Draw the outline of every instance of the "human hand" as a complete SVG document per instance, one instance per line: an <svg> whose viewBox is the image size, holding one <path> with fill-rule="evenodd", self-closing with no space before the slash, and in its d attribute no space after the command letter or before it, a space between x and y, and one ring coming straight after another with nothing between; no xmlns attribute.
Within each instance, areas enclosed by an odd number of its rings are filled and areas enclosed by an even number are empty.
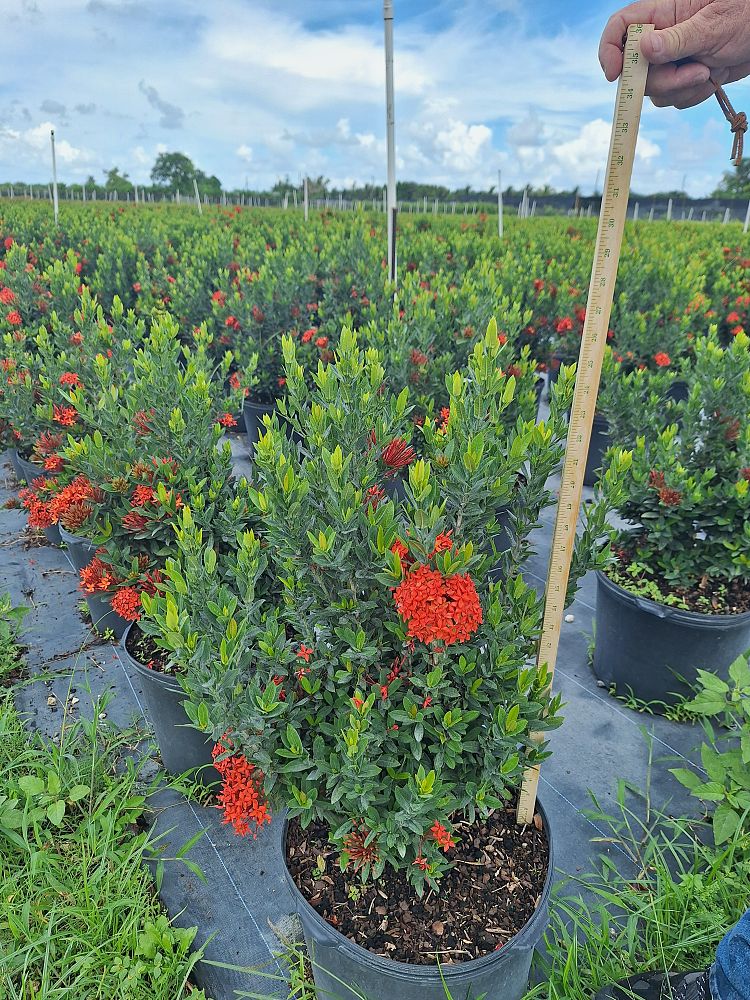
<svg viewBox="0 0 750 1000"><path fill-rule="evenodd" d="M714 95L715 84L725 85L750 75L750 0L638 0L611 16L602 36L599 52L600 62L608 80L614 81L621 73L623 64L622 41L629 25L636 23L654 24L657 30L644 36L641 44L642 52L651 64L646 92L657 107L673 106L682 109L694 106Z"/></svg>

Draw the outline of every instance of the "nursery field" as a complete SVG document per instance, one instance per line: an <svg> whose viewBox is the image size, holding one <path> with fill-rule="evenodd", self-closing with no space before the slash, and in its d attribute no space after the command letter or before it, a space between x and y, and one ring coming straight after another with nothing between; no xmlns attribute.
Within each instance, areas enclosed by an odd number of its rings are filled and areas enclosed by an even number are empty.
<svg viewBox="0 0 750 1000"><path fill-rule="evenodd" d="M0 524L0 834L0 998L236 996L399 998L591 997L601 984L644 967L696 968L750 901L750 753L750 406L750 242L736 225L637 223L626 230L555 679L536 661L550 541L590 275L595 222L562 218L509 220L500 242L495 218L410 216L399 222L398 287L388 284L382 215L221 209L195 214L184 206L63 205L57 228L44 204L0 202L0 447L5 447ZM514 807L525 770L541 762L540 808L529 827L516 825ZM122 871L122 907L104 872Z"/></svg>

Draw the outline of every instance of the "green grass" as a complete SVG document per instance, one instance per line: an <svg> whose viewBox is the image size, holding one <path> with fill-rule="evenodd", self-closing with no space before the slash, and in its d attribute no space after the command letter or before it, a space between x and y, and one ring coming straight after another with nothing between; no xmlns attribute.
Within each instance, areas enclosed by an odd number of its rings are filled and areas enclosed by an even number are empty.
<svg viewBox="0 0 750 1000"><path fill-rule="evenodd" d="M138 767L127 754L126 736L102 730L99 721L72 723L56 744L25 732L8 694L0 704L0 1000L180 1000L189 993L188 977L197 957L189 950L196 931L173 928L160 907L146 861L155 857L159 846L138 825L144 811L146 790L140 788ZM192 991L192 1000L201 1000L203 993Z"/></svg>
<svg viewBox="0 0 750 1000"><path fill-rule="evenodd" d="M707 829L693 821L652 815L645 798L634 808L628 805L628 788L622 783L618 791L618 811L615 818L596 809L591 817L608 825L612 836L606 840L628 854L633 867L629 875L619 874L620 863L604 857L597 872L568 882L557 890L546 940L547 956L537 961L535 974L546 985L531 994L554 1000L588 1000L601 986L647 970L669 972L708 968L714 960L717 944L750 905L750 833L741 834L720 849L706 843Z"/></svg>

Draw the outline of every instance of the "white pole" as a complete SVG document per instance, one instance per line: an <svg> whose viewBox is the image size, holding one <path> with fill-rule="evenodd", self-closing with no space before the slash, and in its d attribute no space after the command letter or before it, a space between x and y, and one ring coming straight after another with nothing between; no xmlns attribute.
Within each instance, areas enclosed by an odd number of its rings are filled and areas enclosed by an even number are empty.
<svg viewBox="0 0 750 1000"><path fill-rule="evenodd" d="M750 202L749 200L744 225L743 231L746 235L750 226Z"/></svg>
<svg viewBox="0 0 750 1000"><path fill-rule="evenodd" d="M385 51L386 89L386 129L387 151L387 232L388 250L387 255L389 280L395 283L397 266L396 239L396 222L397 216L396 183L395 132L395 117L393 55L394 44L393 37L393 21L394 17L393 0L384 0L383 7Z"/></svg>
<svg viewBox="0 0 750 1000"><path fill-rule="evenodd" d="M298 206L297 191L295 187L292 192L293 196L294 207L296 210Z"/></svg>
<svg viewBox="0 0 750 1000"><path fill-rule="evenodd" d="M530 216L534 218L536 211L536 207L537 203L535 199L532 203L531 207ZM589 210L588 214L590 215L590 210L591 206L589 204Z"/></svg>
<svg viewBox="0 0 750 1000"><path fill-rule="evenodd" d="M633 217L633 221L636 222L638 221L639 213L639 202L636 202L634 208Z"/></svg>
<svg viewBox="0 0 750 1000"><path fill-rule="evenodd" d="M202 206L196 178L194 175L193 182L196 200L197 205L198 209L200 215L202 215Z"/></svg>
<svg viewBox="0 0 750 1000"><path fill-rule="evenodd" d="M702 218L701 220L702 222L706 222L707 211L705 210L703 210L702 214Z"/></svg>
<svg viewBox="0 0 750 1000"><path fill-rule="evenodd" d="M653 222L654 216L654 206L652 203L649 214L649 222Z"/></svg>
<svg viewBox="0 0 750 1000"><path fill-rule="evenodd" d="M688 215L688 221L692 221L694 216L694 209L692 206L689 210Z"/></svg>
<svg viewBox="0 0 750 1000"><path fill-rule="evenodd" d="M56 163L55 146L54 130L50 131L51 142L52 167L53 179L53 198L54 216L55 226L58 222L59 208L58 195L57 178Z"/></svg>
<svg viewBox="0 0 750 1000"><path fill-rule="evenodd" d="M303 191L304 213L304 219L306 223L308 221L309 207L309 196L308 179L306 175L303 182Z"/></svg>
<svg viewBox="0 0 750 1000"><path fill-rule="evenodd" d="M501 170L498 170L497 200L498 202L498 235L500 239L503 239L504 232L503 217L503 202L502 181Z"/></svg>
<svg viewBox="0 0 750 1000"><path fill-rule="evenodd" d="M728 224L729 220L730 222L731 212L729 208L727 208L724 215L723 222L724 225Z"/></svg>
<svg viewBox="0 0 750 1000"><path fill-rule="evenodd" d="M672 221L673 204L673 200L671 197L668 201L667 212L667 221Z"/></svg>

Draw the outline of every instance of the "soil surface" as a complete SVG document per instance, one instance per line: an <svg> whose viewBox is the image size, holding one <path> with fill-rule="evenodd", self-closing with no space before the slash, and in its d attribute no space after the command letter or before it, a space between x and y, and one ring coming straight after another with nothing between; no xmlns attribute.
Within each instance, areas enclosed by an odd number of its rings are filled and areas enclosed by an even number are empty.
<svg viewBox="0 0 750 1000"><path fill-rule="evenodd" d="M517 826L514 809L498 810L485 822L457 824L456 833L460 841L447 857L456 864L443 877L439 895L429 890L420 899L402 874L387 869L380 881L363 886L354 869L343 872L339 869L337 848L328 843L328 829L323 823L314 823L304 831L295 819L289 823L287 841L287 866L298 888L315 909L336 929L370 951L392 959L418 965L448 964L466 961L491 953L510 941L534 913L540 899L548 871L549 846L538 815L533 826ZM319 874L319 856L325 860L325 870ZM360 892L358 898L350 899L350 889Z"/></svg>
<svg viewBox="0 0 750 1000"><path fill-rule="evenodd" d="M159 648L151 637L144 634L140 629L137 623L133 623L126 638L125 645L128 653L139 663L157 672L174 674L174 669L170 667L168 655L165 650Z"/></svg>
<svg viewBox="0 0 750 1000"><path fill-rule="evenodd" d="M667 604L667 600L653 597L639 587L639 582L655 585L661 595L677 599L672 605L691 612L716 615L737 615L750 611L750 588L738 579L728 582L705 577L692 587L675 587L652 571L636 580L616 565L607 571L608 577L615 583L630 593Z"/></svg>

